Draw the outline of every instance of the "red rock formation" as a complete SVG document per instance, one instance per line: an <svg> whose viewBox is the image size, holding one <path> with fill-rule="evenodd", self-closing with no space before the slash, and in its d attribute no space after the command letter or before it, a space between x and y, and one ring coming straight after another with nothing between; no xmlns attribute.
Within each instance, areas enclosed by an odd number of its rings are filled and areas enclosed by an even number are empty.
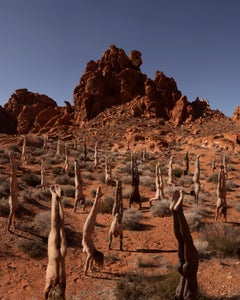
<svg viewBox="0 0 240 300"><path fill-rule="evenodd" d="M8 117L11 122L11 131L10 131L2 126L1 128L1 132L9 133L13 133L26 134L30 132L33 133L42 133L47 132L50 130L57 130L57 128L52 126L56 124L56 126L61 124L62 125L68 126L72 124L74 110L69 102L65 101L66 106L65 109L60 109L57 104L54 100L45 95L40 94L31 92L26 89L18 89L10 98L9 100L2 109L2 116L1 120L4 120L4 115ZM51 127L45 125L47 124L51 124ZM55 121L50 122L51 118Z"/></svg>
<svg viewBox="0 0 240 300"><path fill-rule="evenodd" d="M173 121L175 125L177 125L181 124L185 121L189 122L194 120L195 116L195 113L191 105L187 99L186 96L182 96L176 103L172 110L171 114L171 118Z"/></svg>
<svg viewBox="0 0 240 300"><path fill-rule="evenodd" d="M238 106L235 110L233 114L232 119L233 121L237 121L240 120L240 106Z"/></svg>
<svg viewBox="0 0 240 300"><path fill-rule="evenodd" d="M17 133L17 128L16 130L17 124L17 123L16 119L9 114L1 105L0 108L0 133L15 134Z"/></svg>
<svg viewBox="0 0 240 300"><path fill-rule="evenodd" d="M101 59L96 62L90 61L87 65L85 72L81 78L78 86L74 90L75 118L76 123L79 124L93 118L105 109L114 105L118 105L130 101L135 97L139 95L144 95L144 83L146 76L141 73L139 68L141 64L141 53L135 50L131 52L130 58L127 56L124 50L120 49L113 45L106 51L105 51Z"/></svg>
<svg viewBox="0 0 240 300"><path fill-rule="evenodd" d="M184 97L178 89L175 79L166 77L162 71L157 71L154 80L149 79L146 75L141 73L140 67L142 63L141 53L136 50L131 51L129 58L124 51L113 45L103 54L101 59L95 62L91 60L87 65L86 69L80 80L79 84L74 90L75 118L75 124L80 125L85 122L94 118L108 107L114 106L133 101L131 108L131 114L136 117L143 115L150 117L158 117L167 120L172 118L175 124L179 124L187 120L191 120L202 115L204 111L208 107L207 102L197 100L192 104Z"/></svg>

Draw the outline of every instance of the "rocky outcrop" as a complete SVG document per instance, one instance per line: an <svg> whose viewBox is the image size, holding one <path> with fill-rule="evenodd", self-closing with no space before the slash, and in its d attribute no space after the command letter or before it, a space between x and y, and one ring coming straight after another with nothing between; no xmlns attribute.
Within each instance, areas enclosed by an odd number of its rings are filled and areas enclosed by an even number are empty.
<svg viewBox="0 0 240 300"><path fill-rule="evenodd" d="M195 112L192 106L187 99L186 96L182 96L176 103L172 110L171 116L171 120L172 118L174 124L177 125L181 124L185 121L186 122L190 122L194 120L195 116Z"/></svg>
<svg viewBox="0 0 240 300"><path fill-rule="evenodd" d="M141 52L134 50L130 51L129 56L121 49L112 44L103 54L100 60L94 61L92 60L88 62L85 70L73 92L74 107L67 100L64 108L58 107L57 103L52 99L45 95L31 92L25 88L16 90L4 107L0 107L0 133L18 133L20 134L54 132L60 129L61 131L68 130L70 125L80 126L93 119L108 108L119 106L123 107L122 110L129 110L131 117L137 117L158 118L164 120L171 120L176 126L185 122L190 122L197 118L209 115L211 111L207 100L199 100L197 97L194 102L190 103L186 97L179 91L175 80L166 76L162 71L156 71L154 79L151 79L141 72L142 58ZM233 118L239 119L240 111L240 107L235 113Z"/></svg>
<svg viewBox="0 0 240 300"><path fill-rule="evenodd" d="M53 119L55 121L50 123L53 125L59 120L64 120L64 125L68 126L72 124L73 118L73 109L70 103L66 101L66 108L64 109L59 108L56 102L52 99L45 95L31 92L26 89L18 89L11 96L9 100L2 109L2 115L5 116L11 120L11 131L8 129L1 126L1 132L8 133L13 133L26 134L30 132L33 133L41 133L48 132L51 128L51 130L58 129L54 127L46 127L47 122L48 123ZM70 116L66 118L66 114Z"/></svg>
<svg viewBox="0 0 240 300"><path fill-rule="evenodd" d="M233 114L232 119L233 121L237 121L240 120L240 106L238 106L235 110Z"/></svg>
<svg viewBox="0 0 240 300"><path fill-rule="evenodd" d="M154 81L141 72L140 67L142 63L141 53L136 50L132 50L129 56L122 50L113 45L104 53L99 61L90 61L87 65L84 73L80 79L79 83L74 90L75 120L75 124L80 126L84 123L96 117L99 113L112 106L116 106L133 101L131 108L131 114L136 117L144 115L150 117L156 117L168 120L172 119L175 124L179 124L186 121L187 122L202 115L205 110L208 106L206 102L198 100L191 104L184 95L184 98L178 89L175 80L166 76L160 71L156 71Z"/></svg>
<svg viewBox="0 0 240 300"><path fill-rule="evenodd" d="M0 107L0 133L15 134L17 133L17 120L13 117L1 106Z"/></svg>
<svg viewBox="0 0 240 300"><path fill-rule="evenodd" d="M113 45L106 51L105 51L102 57L98 62L90 61L87 65L85 72L81 78L78 86L74 90L75 120L77 124L87 121L97 116L101 112L105 110L106 108L128 102L138 95L144 95L144 82L147 77L140 72L140 66L142 62L141 57L141 53L137 51L132 51L129 58L124 51Z"/></svg>

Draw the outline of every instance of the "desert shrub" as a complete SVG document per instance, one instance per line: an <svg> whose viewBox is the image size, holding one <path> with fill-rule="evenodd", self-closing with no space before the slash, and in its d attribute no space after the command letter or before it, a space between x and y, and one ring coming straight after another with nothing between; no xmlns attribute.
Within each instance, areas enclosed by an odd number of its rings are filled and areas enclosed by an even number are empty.
<svg viewBox="0 0 240 300"><path fill-rule="evenodd" d="M238 170L232 165L229 165L228 164L227 169L228 172L233 172Z"/></svg>
<svg viewBox="0 0 240 300"><path fill-rule="evenodd" d="M117 300L123 300L127 299L132 300L138 299L145 300L150 299L155 300L159 300L174 299L175 290L178 284L179 278L179 274L175 271L169 271L169 273L165 275L151 276L146 276L142 274L136 273L129 274L119 281L114 292L115 296Z"/></svg>
<svg viewBox="0 0 240 300"><path fill-rule="evenodd" d="M140 268L153 268L155 266L151 261L147 260L146 260L141 256L137 255L135 258L134 264L135 262L135 266L138 270Z"/></svg>
<svg viewBox="0 0 240 300"><path fill-rule="evenodd" d="M75 189L70 187L63 189L63 194L67 197L75 197Z"/></svg>
<svg viewBox="0 0 240 300"><path fill-rule="evenodd" d="M40 157L44 154L43 147L42 149L40 148L36 148L31 150L31 155L38 157Z"/></svg>
<svg viewBox="0 0 240 300"><path fill-rule="evenodd" d="M218 223L213 223L211 224L207 224L201 231L201 239L208 242L208 249L213 255L217 255L219 257L233 257L239 255L239 251L240 247L239 245L240 241L240 228L236 227L234 227L228 224Z"/></svg>
<svg viewBox="0 0 240 300"><path fill-rule="evenodd" d="M92 163L90 162L81 162L80 161L79 166L81 169L85 169L90 171L92 168Z"/></svg>
<svg viewBox="0 0 240 300"><path fill-rule="evenodd" d="M4 216L8 216L9 214L9 205L8 198L0 198L0 214Z"/></svg>
<svg viewBox="0 0 240 300"><path fill-rule="evenodd" d="M50 230L51 222L51 218L50 211L44 211L46 212L41 212L37 214L34 218L34 226L37 232L41 233L41 235L48 236Z"/></svg>
<svg viewBox="0 0 240 300"><path fill-rule="evenodd" d="M126 209L123 214L122 223L124 228L130 230L140 230L142 227L141 221L142 217L143 217L141 212L139 211L132 210L130 209Z"/></svg>
<svg viewBox="0 0 240 300"><path fill-rule="evenodd" d="M40 185L41 182L40 177L32 173L27 174L23 175L22 180L24 183L30 186L37 187L35 186Z"/></svg>
<svg viewBox="0 0 240 300"><path fill-rule="evenodd" d="M96 189L92 189L90 192L91 196L94 197L96 196Z"/></svg>
<svg viewBox="0 0 240 300"><path fill-rule="evenodd" d="M49 201L51 198L51 193L49 189L47 188L45 189L37 189L36 192L35 192L33 197L37 200L42 200Z"/></svg>
<svg viewBox="0 0 240 300"><path fill-rule="evenodd" d="M27 155L27 160L28 164L39 164L39 161L37 157L33 156Z"/></svg>
<svg viewBox="0 0 240 300"><path fill-rule="evenodd" d="M18 244L18 247L30 256L31 258L36 259L40 259L46 256L47 254L47 248L45 244L40 240L33 240L25 239L21 239Z"/></svg>
<svg viewBox="0 0 240 300"><path fill-rule="evenodd" d="M86 172L82 172L82 176L87 179L91 180L95 180L95 179L94 175L90 172L88 171L84 171Z"/></svg>
<svg viewBox="0 0 240 300"><path fill-rule="evenodd" d="M151 214L156 217L166 217L171 215L171 212L169 206L169 201L165 199L163 199L155 202L157 203L151 207L150 210Z"/></svg>
<svg viewBox="0 0 240 300"><path fill-rule="evenodd" d="M75 175L74 165L72 163L69 168L69 175L70 177L74 177Z"/></svg>
<svg viewBox="0 0 240 300"><path fill-rule="evenodd" d="M230 180L226 180L226 190L229 191L233 191L234 189L239 187L240 186Z"/></svg>
<svg viewBox="0 0 240 300"><path fill-rule="evenodd" d="M122 196L123 194L123 198L128 199L129 199L131 194L132 190L131 188L125 188L124 190L123 188Z"/></svg>
<svg viewBox="0 0 240 300"><path fill-rule="evenodd" d="M63 185L68 185L66 184L73 185L74 185L74 181L73 181L70 179L65 175L59 175L61 176L57 176L55 180L56 184Z"/></svg>
<svg viewBox="0 0 240 300"><path fill-rule="evenodd" d="M113 205L114 203L114 199L112 197L108 196L107 196L103 199L104 200L100 202L100 211L103 215L104 213L111 214L112 212Z"/></svg>
<svg viewBox="0 0 240 300"><path fill-rule="evenodd" d="M62 203L63 207L66 208L67 207L72 208L73 206L69 200L65 198L63 198Z"/></svg>
<svg viewBox="0 0 240 300"><path fill-rule="evenodd" d="M129 162L126 162L124 166L118 166L117 168L117 172L121 174L127 174L131 175L131 162L127 161Z"/></svg>
<svg viewBox="0 0 240 300"><path fill-rule="evenodd" d="M179 185L185 186L186 185L191 185L192 183L192 177L188 175L184 175L186 176L180 178L179 181Z"/></svg>
<svg viewBox="0 0 240 300"><path fill-rule="evenodd" d="M173 176L177 178L179 178L183 175L183 171L179 168L177 168L177 167L173 169Z"/></svg>
<svg viewBox="0 0 240 300"><path fill-rule="evenodd" d="M216 183L218 182L218 175L219 174L215 173L213 174L209 177L207 178L207 182L211 182Z"/></svg>
<svg viewBox="0 0 240 300"><path fill-rule="evenodd" d="M235 202L234 207L237 212L240 212L240 202Z"/></svg>
<svg viewBox="0 0 240 300"><path fill-rule="evenodd" d="M64 168L60 167L62 166L58 166L54 168L52 168L52 173L55 175L62 175L64 172Z"/></svg>
<svg viewBox="0 0 240 300"><path fill-rule="evenodd" d="M131 184L132 180L132 177L129 175L125 176L123 176L121 177L122 183L127 184Z"/></svg>
<svg viewBox="0 0 240 300"><path fill-rule="evenodd" d="M208 248L208 243L207 241L203 241L200 237L200 239L196 239L194 240L194 244L198 252L199 258L202 259L209 259L211 257L211 253Z"/></svg>
<svg viewBox="0 0 240 300"><path fill-rule="evenodd" d="M7 153L3 153L2 155L1 153L0 160L0 164L6 164L10 162L9 155Z"/></svg>
<svg viewBox="0 0 240 300"><path fill-rule="evenodd" d="M100 173L98 176L99 181L103 183L105 183L105 174L104 173Z"/></svg>
<svg viewBox="0 0 240 300"><path fill-rule="evenodd" d="M65 159L63 157L59 156L54 153L53 156L53 158L47 157L46 160L46 164L49 165L54 165L58 164L63 163ZM49 155L50 157L50 154Z"/></svg>
<svg viewBox="0 0 240 300"><path fill-rule="evenodd" d="M155 190L155 177L148 176L144 175L146 176L140 176L140 184L144 186L146 186L152 189L153 190Z"/></svg>
<svg viewBox="0 0 240 300"><path fill-rule="evenodd" d="M9 148L9 150L17 153L21 153L20 147L17 145L11 145Z"/></svg>
<svg viewBox="0 0 240 300"><path fill-rule="evenodd" d="M184 213L188 224L191 231L199 231L201 227L202 227L204 223L203 222L203 218L200 212L196 210L190 210L192 211L187 211Z"/></svg>
<svg viewBox="0 0 240 300"><path fill-rule="evenodd" d="M8 196L10 192L10 184L8 180L6 181L1 181L0 186L0 198Z"/></svg>

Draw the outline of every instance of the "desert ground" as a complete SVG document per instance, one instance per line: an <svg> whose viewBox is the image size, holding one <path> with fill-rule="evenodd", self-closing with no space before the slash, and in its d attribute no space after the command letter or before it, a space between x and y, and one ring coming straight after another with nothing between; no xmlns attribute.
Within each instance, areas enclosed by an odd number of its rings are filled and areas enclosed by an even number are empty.
<svg viewBox="0 0 240 300"><path fill-rule="evenodd" d="M199 132L199 123L193 127L185 126L172 130L167 126L156 129L152 125L140 127L127 131L125 136L113 131L110 138L106 138L107 134L106 128L99 134L93 134L94 128L88 132L87 147L87 161L83 159L83 146L86 133L61 141L61 153L56 155L57 139L49 137L44 148L44 136L27 135L26 152L27 164L21 165L22 136L0 135L0 225L1 242L0 251L0 300L31 299L43 299L43 291L48 260L47 253L47 241L50 223L51 196L48 188L42 189L37 187L40 183L40 162L43 157L46 163L46 177L49 186L56 183L61 186L65 217L65 229L68 247L66 259L67 285L66 290L66 299L172 299L165 296L140 293L155 280L161 281L164 276L176 271L177 261L177 243L173 230L173 222L171 214L165 207L165 215L161 216L155 202L151 208L148 200L155 196L155 163L160 162L164 184L164 202L169 203L174 190L181 187L185 190L184 212L200 257L198 275L199 290L206 299L240 299L240 266L238 245L240 241L240 195L239 190L240 148L234 140L235 132L230 127L219 133L219 128L209 121ZM98 214L95 231L93 238L96 248L104 253L105 261L101 271L84 276L84 268L86 257L82 250L81 242L83 226L94 199L96 190L100 184L103 192L101 208ZM111 156L113 178L121 178L123 183L124 225L123 251L119 251L119 239L113 239L112 250L108 250L108 232L112 220L111 209L115 194L115 186L104 185L105 155ZM18 166L19 202L20 206L16 222L16 229L11 233L7 232L10 167L8 152L14 152ZM227 222L215 221L217 175L224 155L227 159ZM137 157L140 179L139 189L142 200L142 211L136 203L129 210L128 203L131 187L130 152L128 145ZM75 213L73 212L74 194L74 178L73 163L76 158L80 163L87 205L85 213L80 205ZM200 177L201 187L198 204L193 203L195 198L191 195L195 156L200 154ZM167 186L169 156L173 156L174 185ZM99 140L99 170L93 169L94 145ZM64 148L66 144L68 148L70 169L69 176L65 175L64 164L65 159ZM189 174L184 176L184 157L187 150L189 155ZM156 137L162 135L167 146L161 141L157 144ZM147 130L153 133L148 139L140 139L147 135ZM212 237L215 247L208 241ZM146 150L146 159L141 155ZM211 168L214 160L216 169Z"/></svg>

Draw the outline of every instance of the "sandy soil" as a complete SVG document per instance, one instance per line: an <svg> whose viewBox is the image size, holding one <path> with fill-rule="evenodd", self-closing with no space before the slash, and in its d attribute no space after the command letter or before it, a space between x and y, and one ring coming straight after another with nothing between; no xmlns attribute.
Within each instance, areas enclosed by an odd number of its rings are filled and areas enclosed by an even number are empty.
<svg viewBox="0 0 240 300"><path fill-rule="evenodd" d="M149 275L166 273L170 267L175 268L177 263L177 243L173 231L172 217L153 217L147 200L143 204L141 224L142 222L144 230L139 231L124 230L123 251L119 251L118 239L113 239L113 250L108 250L108 234L111 218L110 214L98 214L94 240L96 247L105 254L104 268L99 272L90 273L86 278L83 273L86 256L82 253L81 240L82 229L90 207L84 213L80 207L77 213L73 213L73 198L67 196L69 205L65 207L65 226L68 237L68 253L66 259L67 282L66 299L114 299L114 289L123 276L131 272L144 272ZM51 198L33 201L24 201L23 206L27 209L27 213L18 217L16 230L11 234L6 230L7 222L7 215L0 210L0 234L1 238L0 255L0 300L31 299L42 299L42 292L44 287L47 262L47 255L39 259L33 259L19 246L22 240L37 241L42 240L46 243L46 235L37 234L32 228L33 224L33 218L42 211L49 211ZM201 260L199 265L198 282L201 290L209 296L222 297L221 299L228 299L232 296L240 295L240 261L236 258L222 258L213 257ZM202 170L201 175L202 191L200 195L200 203L197 209L202 208L207 212L204 216L204 223L214 222L216 183L208 182L207 178L212 175L211 162L216 151L207 147L198 148L188 144L188 150L190 154L190 174L193 173L195 155L201 152L201 157L200 161ZM227 226L239 227L240 214L235 208L239 198L238 187L240 180L238 173L240 165L237 149L233 150L226 150L226 154L231 158L231 169L228 175L229 180L235 181L236 187L229 192L227 197L229 205ZM99 179L101 174L92 173L94 180L84 177L85 193L88 199L93 200L92 192L99 184L103 185L104 197L114 197L115 187L106 189ZM18 176L21 187L21 199L25 190L32 194L36 193L36 188L24 185L21 178L25 174L33 172L39 175L39 164L30 162L23 168L19 167ZM0 158L5 155L12 144L21 145L17 137L5 138L5 137L1 139L1 151ZM0 165L2 182L8 182L9 176L9 165L7 160ZM145 185L140 185L141 196L145 199L153 197L155 193L153 189ZM186 150L182 148L174 152L174 164L183 166L183 156ZM188 196L184 208L185 212L194 208L193 198ZM48 179L51 184L55 181L52 169L57 165L48 165ZM118 165L124 166L124 162L115 155L113 174L116 174ZM191 185L185 180L177 179L177 186L184 183L186 192L190 191ZM139 266L139 261L149 262L150 266L154 263L156 267L147 267L143 268ZM166 187L166 198L170 199L171 189ZM193 239L198 240L199 232L192 232ZM129 184L125 183L122 190L129 190ZM222 155L217 152L217 165ZM124 206L126 210L128 206L127 199L124 199ZM155 153L156 158L163 157L161 153ZM145 172L149 167L151 162L147 161L146 165ZM74 154L69 156L72 164L74 158ZM35 161L39 161L40 156L34 156ZM163 163L168 162L165 156ZM153 185L156 178L152 177ZM154 170L154 165L152 161L152 170ZM138 206L132 208L137 211ZM58 165L63 166L63 161ZM102 167L100 173L104 172ZM31 148L37 149L39 146ZM5 196L0 201L4 201Z"/></svg>

